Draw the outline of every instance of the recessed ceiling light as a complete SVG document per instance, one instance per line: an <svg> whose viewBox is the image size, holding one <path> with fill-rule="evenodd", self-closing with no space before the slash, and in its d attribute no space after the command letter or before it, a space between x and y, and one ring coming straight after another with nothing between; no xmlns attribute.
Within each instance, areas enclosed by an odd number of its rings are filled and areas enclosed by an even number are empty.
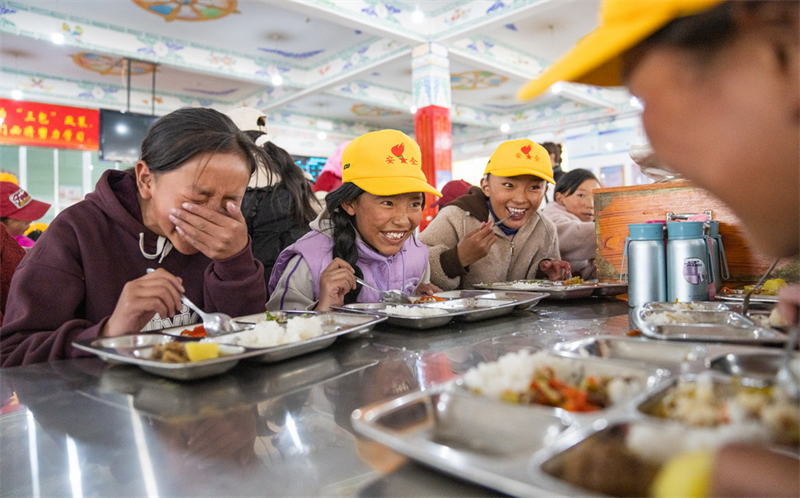
<svg viewBox="0 0 800 498"><path fill-rule="evenodd" d="M51 39L53 43L59 45L63 43L64 42L64 38L63 34L59 33L56 33L52 34Z"/></svg>
<svg viewBox="0 0 800 498"><path fill-rule="evenodd" d="M410 109L409 108L411 114L416 114L417 110L418 110L416 106L411 106Z"/></svg>
<svg viewBox="0 0 800 498"><path fill-rule="evenodd" d="M324 132L320 132L317 134L317 138L321 141L326 140L327 138L327 134Z"/></svg>
<svg viewBox="0 0 800 498"><path fill-rule="evenodd" d="M500 127L500 131L503 133L507 133L510 129L510 125L506 123L503 123Z"/></svg>
<svg viewBox="0 0 800 498"><path fill-rule="evenodd" d="M17 100L21 100L23 99L23 95L22 91L18 90L13 90L11 93L12 99Z"/></svg>
<svg viewBox="0 0 800 498"><path fill-rule="evenodd" d="M412 22L416 23L417 24L423 23L425 19L425 15L417 6L417 8L412 14Z"/></svg>
<svg viewBox="0 0 800 498"><path fill-rule="evenodd" d="M277 74L272 76L271 81L273 85L274 86L278 86L282 85L283 81L283 78L279 75Z"/></svg>

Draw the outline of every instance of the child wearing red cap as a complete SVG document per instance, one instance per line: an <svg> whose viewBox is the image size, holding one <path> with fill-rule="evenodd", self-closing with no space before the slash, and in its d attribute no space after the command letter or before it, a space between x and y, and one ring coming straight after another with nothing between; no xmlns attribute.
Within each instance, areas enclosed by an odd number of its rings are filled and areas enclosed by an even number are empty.
<svg viewBox="0 0 800 498"><path fill-rule="evenodd" d="M312 231L282 252L273 269L269 284L270 299L267 304L267 309L313 309L324 312L332 307L355 302L380 302L380 293L356 283L356 276L382 291L399 289L407 294L436 292L440 289L429 284L428 248L412 237L421 220L425 192L441 196L427 181L421 169L421 151L415 141L397 130L384 130L366 134L353 140L343 152L343 184L326 197L326 208L311 225Z"/></svg>
<svg viewBox="0 0 800 498"><path fill-rule="evenodd" d="M51 206L50 204L35 200L23 189L17 184L7 181L0 181L0 222L5 225L7 231L23 248L28 249L34 245L34 241L24 235L31 223L43 217Z"/></svg>
<svg viewBox="0 0 800 498"><path fill-rule="evenodd" d="M553 183L553 173L548 153L543 147L529 140L523 139L504 142L493 153L486 167L480 188L474 186L463 196L444 207L419 238L430 247L432 283L446 290L468 288L476 283L542 278L560 280L570 276L570 264L561 260L556 229L552 222L537 211L544 197L547 182Z"/></svg>

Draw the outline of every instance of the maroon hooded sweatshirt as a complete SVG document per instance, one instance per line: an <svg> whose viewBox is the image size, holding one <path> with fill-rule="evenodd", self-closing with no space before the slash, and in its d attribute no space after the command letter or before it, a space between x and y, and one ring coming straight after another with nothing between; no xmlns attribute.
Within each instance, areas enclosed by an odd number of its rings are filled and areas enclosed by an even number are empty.
<svg viewBox="0 0 800 498"><path fill-rule="evenodd" d="M207 312L221 311L235 317L265 311L266 291L262 264L253 257L250 243L241 253L224 260L212 260L201 253L185 255L172 248L165 257L162 252L155 256L159 237L143 225L135 179L131 173L109 170L99 180L95 191L57 216L17 268L9 293L3 325L0 329L0 364L5 367L84 356L88 354L70 346L75 340L96 338L114 310L125 283L145 275L148 268L163 268L182 279L187 297ZM170 319L155 316L144 330L153 330L200 322L199 317L184 306L183 312ZM140 250L140 234L144 242Z"/></svg>

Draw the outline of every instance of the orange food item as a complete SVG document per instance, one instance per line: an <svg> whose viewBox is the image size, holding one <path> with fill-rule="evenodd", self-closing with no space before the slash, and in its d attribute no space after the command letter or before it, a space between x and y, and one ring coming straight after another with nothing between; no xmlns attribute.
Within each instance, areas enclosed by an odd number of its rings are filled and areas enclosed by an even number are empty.
<svg viewBox="0 0 800 498"><path fill-rule="evenodd" d="M445 301L448 299L437 296L429 295L428 296L424 296L420 298L417 302L420 303L427 303Z"/></svg>
<svg viewBox="0 0 800 498"><path fill-rule="evenodd" d="M195 338L199 338L206 337L207 333L203 326L200 325L190 330L185 330L181 332L181 336L191 337Z"/></svg>
<svg viewBox="0 0 800 498"><path fill-rule="evenodd" d="M638 337L642 335L642 332L639 330L629 330L626 334L627 336Z"/></svg>

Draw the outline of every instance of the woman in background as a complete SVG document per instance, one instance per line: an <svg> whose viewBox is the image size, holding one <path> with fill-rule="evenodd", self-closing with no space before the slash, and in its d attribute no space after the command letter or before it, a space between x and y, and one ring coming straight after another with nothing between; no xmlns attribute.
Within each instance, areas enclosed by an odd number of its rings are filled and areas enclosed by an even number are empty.
<svg viewBox="0 0 800 498"><path fill-rule="evenodd" d="M227 113L238 127L266 152L267 160L259 163L259 167L251 179L246 192L242 208L247 224L248 232L252 239L254 257L264 264L264 274L265 282L269 281L270 274L277 258L281 251L296 241L310 230L309 224L316 216L321 207L314 197L302 170L297 166L289 153L273 143L266 127L267 116L257 109L242 107Z"/></svg>
<svg viewBox="0 0 800 498"><path fill-rule="evenodd" d="M553 202L548 203L542 211L556 226L558 234L558 241L562 259L570 263L573 276L579 276L586 280L596 278L596 270L595 261L596 245L594 215L593 190L600 187L600 183L591 171L583 169L575 169L563 174L556 184Z"/></svg>

